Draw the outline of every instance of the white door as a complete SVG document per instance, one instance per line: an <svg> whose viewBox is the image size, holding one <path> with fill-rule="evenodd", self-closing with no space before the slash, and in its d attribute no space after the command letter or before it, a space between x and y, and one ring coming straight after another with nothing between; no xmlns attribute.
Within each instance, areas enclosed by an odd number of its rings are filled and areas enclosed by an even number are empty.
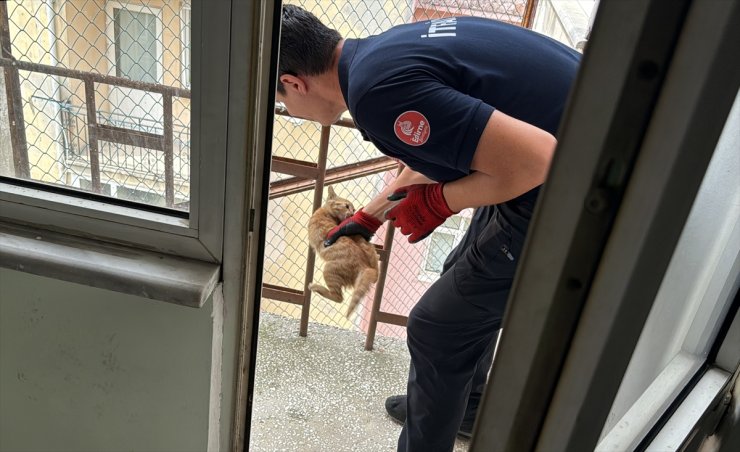
<svg viewBox="0 0 740 452"><path fill-rule="evenodd" d="M144 6L109 2L106 9L108 22L107 31L109 41L108 59L110 63L109 74L115 76L148 83L162 83L162 31L161 10ZM109 97L111 104L111 118L104 118L103 122L123 127L155 133L161 133L163 108L162 95L138 89L110 86Z"/></svg>

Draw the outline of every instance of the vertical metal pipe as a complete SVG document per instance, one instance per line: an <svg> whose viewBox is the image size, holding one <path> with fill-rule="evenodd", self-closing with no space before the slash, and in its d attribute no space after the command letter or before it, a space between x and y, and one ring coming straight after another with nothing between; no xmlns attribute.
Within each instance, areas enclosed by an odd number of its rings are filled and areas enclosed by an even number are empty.
<svg viewBox="0 0 740 452"><path fill-rule="evenodd" d="M380 310L387 273L389 265L395 228L393 224L389 221L383 246L387 258L380 263L379 270L379 277L377 282L372 305L364 349L368 351L373 349L375 336L378 322L377 317ZM404 167L400 162L396 174L400 174Z"/></svg>
<svg viewBox="0 0 740 452"><path fill-rule="evenodd" d="M173 117L172 94L168 92L162 96L163 102L163 107L164 125L163 129L164 139L163 145L165 168L165 197L167 207L174 207L174 177L173 138Z"/></svg>
<svg viewBox="0 0 740 452"><path fill-rule="evenodd" d="M4 69L6 91L8 102L8 115L10 122L11 142L15 172L17 178L30 178L30 171L27 142L25 131L25 124L19 75L17 67L13 66ZM0 1L0 56L15 61L12 55L12 46L9 28L9 16L6 2Z"/></svg>
<svg viewBox="0 0 740 452"><path fill-rule="evenodd" d="M93 78L89 76L84 78L85 94L87 116L88 138L88 146L92 185L94 193L101 193L100 167L99 160L98 140L96 131L97 129L95 91Z"/></svg>
<svg viewBox="0 0 740 452"><path fill-rule="evenodd" d="M386 258L380 263L379 270L379 277L377 282L372 305L365 344L365 350L369 351L373 349L375 336L377 327L377 316L380 310L389 263L391 256L391 251L395 228L389 221L384 242L383 249L386 253Z"/></svg>
<svg viewBox="0 0 740 452"><path fill-rule="evenodd" d="M526 5L524 14L522 20L522 26L526 28L532 28L534 18L537 6L538 0L528 0Z"/></svg>
<svg viewBox="0 0 740 452"><path fill-rule="evenodd" d="M318 173L316 181L315 188L312 213L322 205L323 190L326 168L326 163L330 138L331 130L331 126L322 126L321 132L318 161ZM306 278L304 284L304 299L301 312L300 331L300 336L306 337L307 333L311 298L311 292L307 287L313 280L315 265L315 252L309 247L306 272Z"/></svg>

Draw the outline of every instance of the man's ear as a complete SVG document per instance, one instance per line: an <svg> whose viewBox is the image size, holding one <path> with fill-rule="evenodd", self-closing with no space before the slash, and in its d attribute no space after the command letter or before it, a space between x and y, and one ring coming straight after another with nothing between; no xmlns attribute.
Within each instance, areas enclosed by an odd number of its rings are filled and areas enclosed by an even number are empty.
<svg viewBox="0 0 740 452"><path fill-rule="evenodd" d="M330 185L328 188L328 199L333 199L337 198L337 196L334 191L332 187Z"/></svg>
<svg viewBox="0 0 740 452"><path fill-rule="evenodd" d="M279 77L280 81L283 85L288 91L292 90L300 94L306 94L306 84L304 80L299 76L288 74L284 74Z"/></svg>

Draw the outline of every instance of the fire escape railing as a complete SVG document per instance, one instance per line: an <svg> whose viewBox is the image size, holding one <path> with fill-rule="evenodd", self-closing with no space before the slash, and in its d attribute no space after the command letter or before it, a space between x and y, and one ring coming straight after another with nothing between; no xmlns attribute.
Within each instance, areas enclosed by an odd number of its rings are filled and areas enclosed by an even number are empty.
<svg viewBox="0 0 740 452"><path fill-rule="evenodd" d="M332 127L340 127L355 128L354 121L343 118L332 126L322 126L317 162L309 162L273 156L271 171L289 175L294 177L270 183L269 198L273 199L314 189L313 212L323 204L322 196L324 187L329 185L370 175L393 170L401 171L400 165L394 160L387 157L380 157L327 170L326 165ZM372 350L378 323L387 323L406 327L407 316L381 311L381 305L390 258L394 233L393 225L389 224L386 231L383 246L376 245L380 260L379 273L369 317L365 345L365 350ZM263 284L262 296L273 300L301 305L300 336L306 336L307 332L311 300L311 292L307 287L313 280L316 258L314 251L309 247L303 290L299 290L270 284ZM275 115L290 116L285 109L275 108Z"/></svg>

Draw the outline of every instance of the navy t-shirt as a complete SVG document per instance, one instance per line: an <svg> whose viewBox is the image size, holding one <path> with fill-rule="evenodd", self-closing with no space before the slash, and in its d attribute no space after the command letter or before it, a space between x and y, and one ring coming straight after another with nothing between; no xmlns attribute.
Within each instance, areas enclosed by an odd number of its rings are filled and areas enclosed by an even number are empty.
<svg viewBox="0 0 740 452"><path fill-rule="evenodd" d="M438 182L453 181L470 173L470 164L482 132L495 108L509 115L555 134L580 60L579 53L547 37L517 26L481 18L459 17L433 20L397 26L381 34L363 39L346 39L339 62L339 78L341 89L353 119L365 138L373 142L384 154L397 158L414 170Z"/></svg>

